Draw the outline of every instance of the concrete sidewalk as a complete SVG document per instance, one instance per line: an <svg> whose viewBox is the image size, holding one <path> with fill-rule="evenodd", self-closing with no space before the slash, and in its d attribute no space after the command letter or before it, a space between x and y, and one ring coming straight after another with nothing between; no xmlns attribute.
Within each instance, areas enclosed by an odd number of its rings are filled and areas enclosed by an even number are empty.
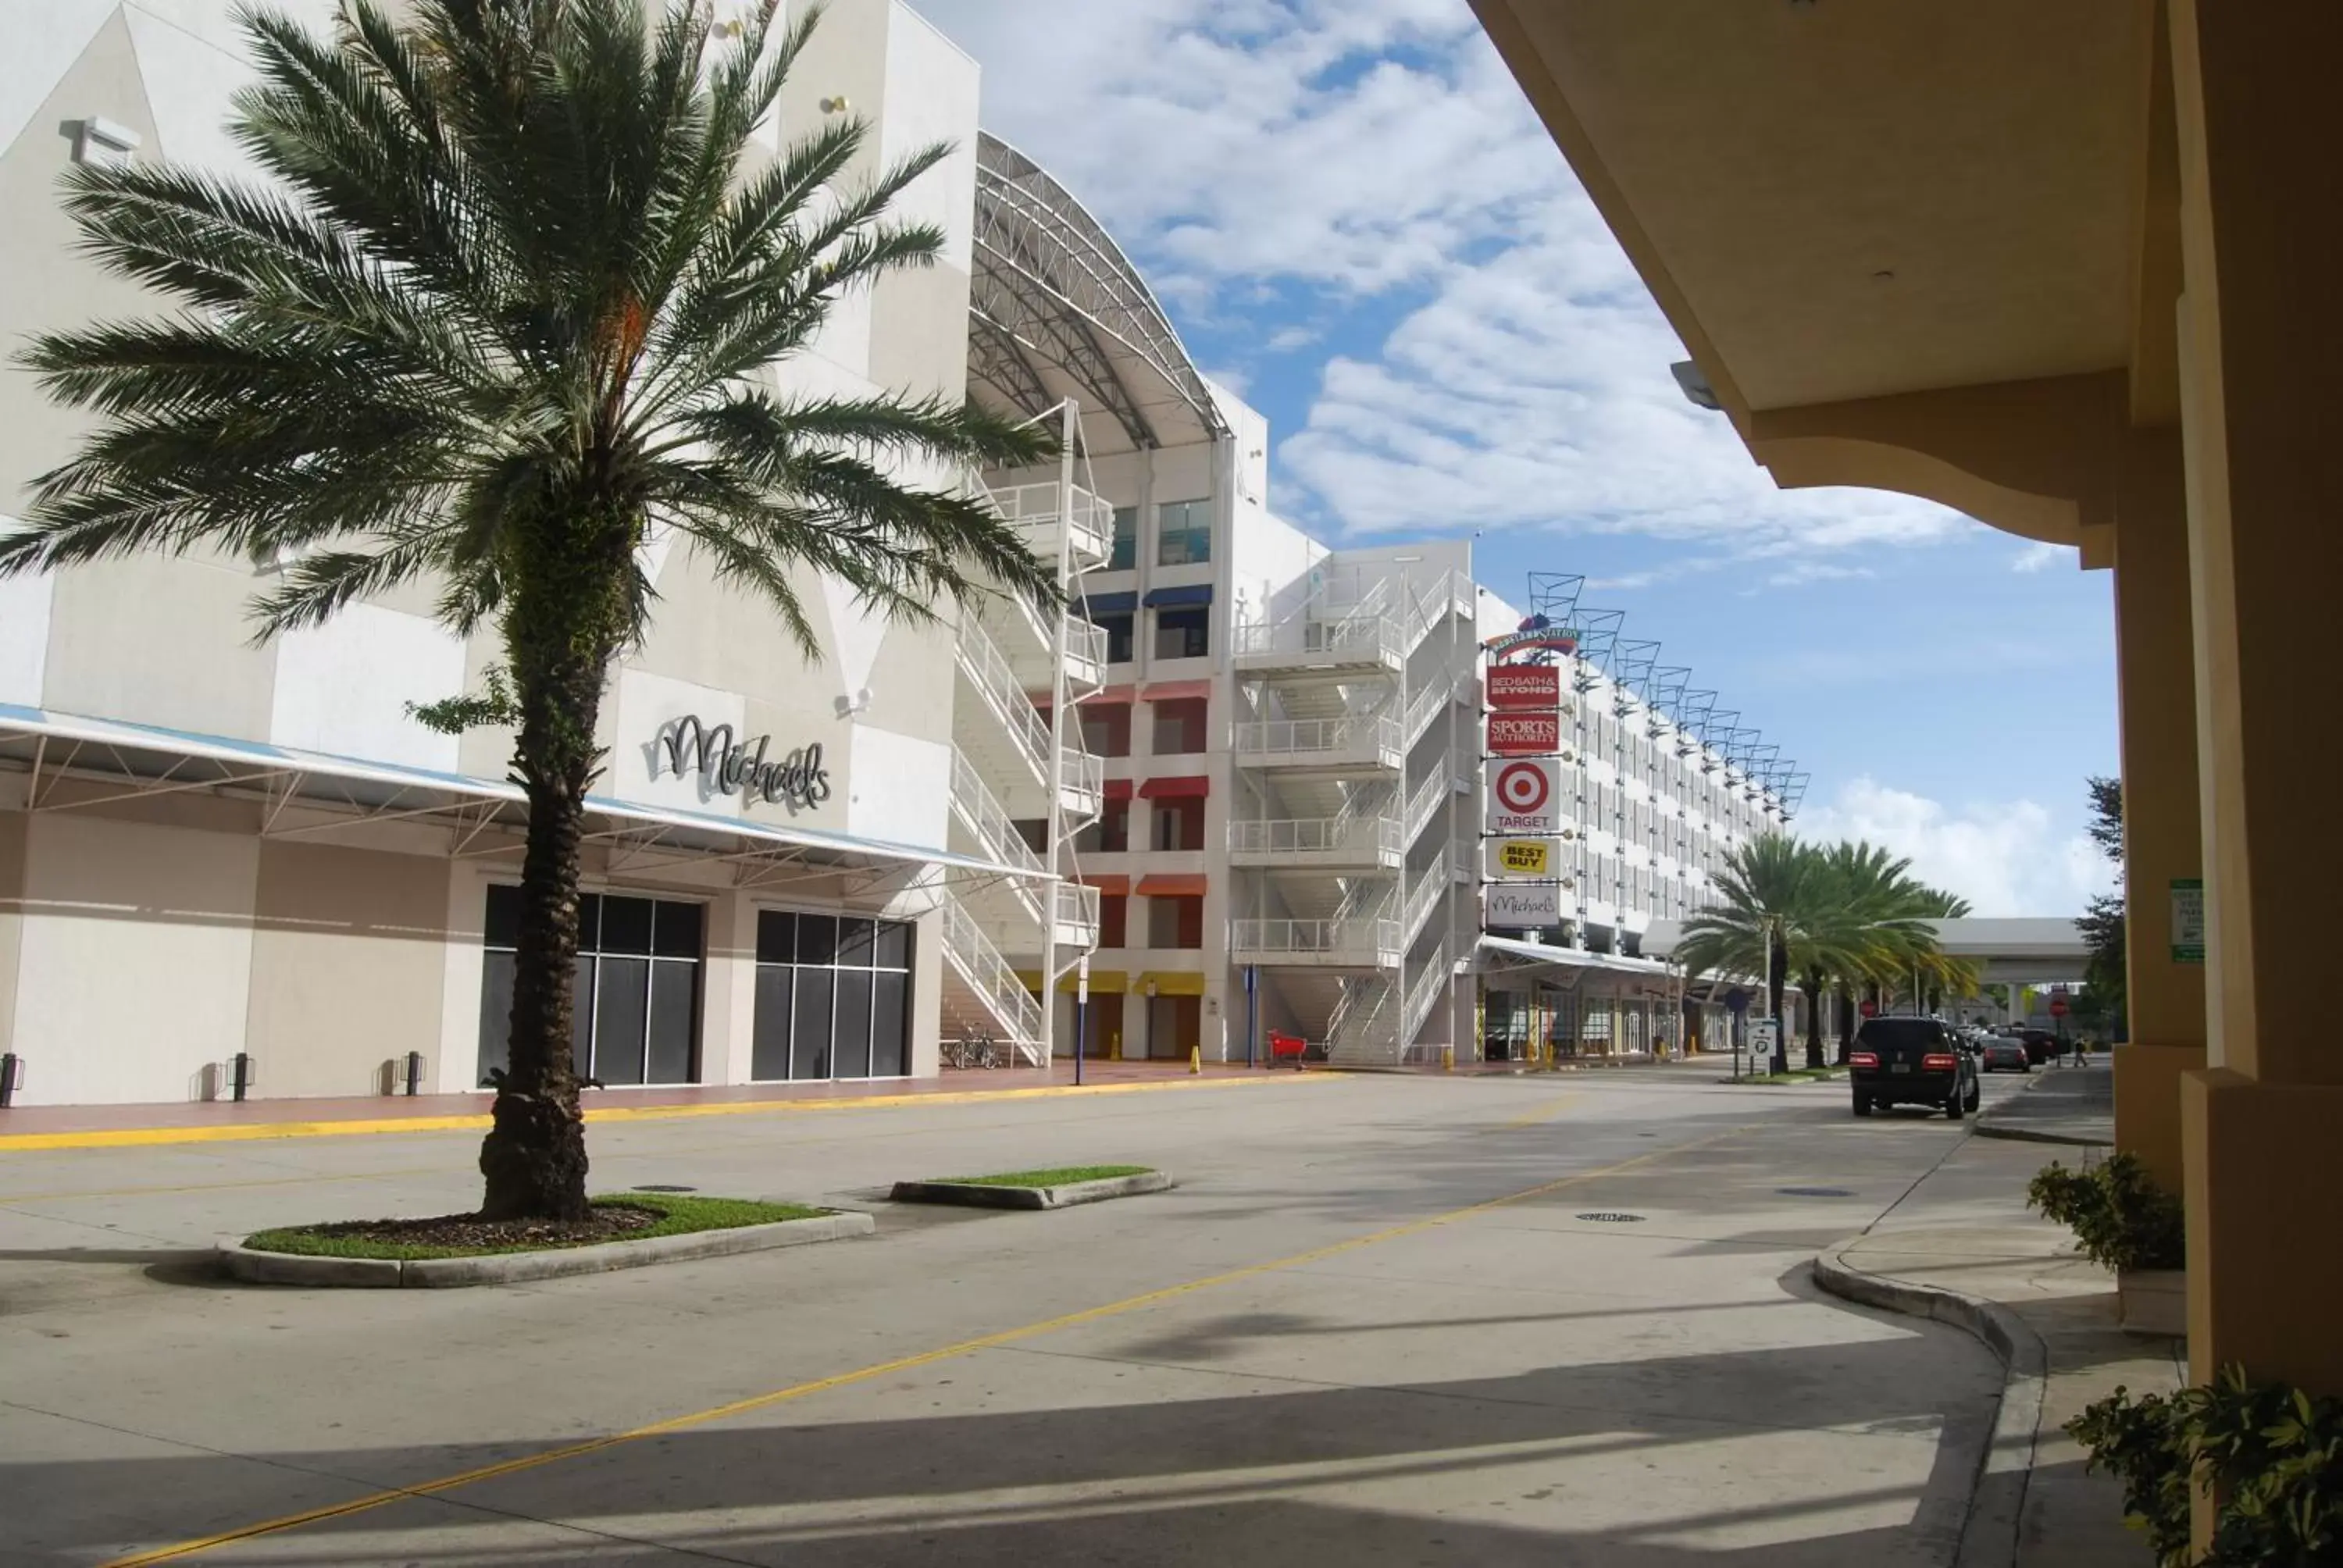
<svg viewBox="0 0 2343 1568"><path fill-rule="evenodd" d="M2120 1485L2106 1473L2085 1475L2086 1453L2062 1431L2062 1424L2121 1384L2137 1392L2172 1391L2186 1379L2182 1342L2125 1333L2119 1327L2115 1277L2076 1253L2069 1231L2028 1211L2024 1190L2046 1153L2019 1142L1966 1140L1872 1227L1817 1257L1816 1283L1847 1299L1964 1327L2001 1355L2008 1370L2001 1407L1965 1527L1957 1562L1966 1568L2147 1568L2153 1558L2143 1536L2123 1525ZM2047 1093L2054 1080L2012 1101L2033 1101Z"/></svg>
<svg viewBox="0 0 2343 1568"><path fill-rule="evenodd" d="M1977 1130L1983 1135L2016 1141L2093 1146L2113 1145L2113 1075L2110 1057L2086 1058L2082 1064L2043 1068L2023 1091L2002 1099L1978 1119Z"/></svg>

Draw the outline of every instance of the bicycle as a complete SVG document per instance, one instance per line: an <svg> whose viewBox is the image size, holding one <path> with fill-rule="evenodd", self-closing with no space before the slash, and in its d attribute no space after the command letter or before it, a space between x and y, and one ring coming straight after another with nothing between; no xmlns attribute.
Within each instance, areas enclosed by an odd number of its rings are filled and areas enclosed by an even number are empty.
<svg viewBox="0 0 2343 1568"><path fill-rule="evenodd" d="M1002 1065L1001 1053L989 1032L963 1031L957 1040L946 1041L943 1055L948 1065L959 1070L980 1069L997 1069Z"/></svg>

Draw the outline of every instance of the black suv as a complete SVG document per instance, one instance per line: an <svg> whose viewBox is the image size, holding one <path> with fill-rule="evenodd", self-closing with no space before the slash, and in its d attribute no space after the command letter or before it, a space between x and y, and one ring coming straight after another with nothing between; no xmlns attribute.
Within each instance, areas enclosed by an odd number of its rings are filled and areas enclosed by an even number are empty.
<svg viewBox="0 0 2343 1568"><path fill-rule="evenodd" d="M1938 1020L1904 1017L1870 1019L1862 1024L1846 1055L1852 1081L1854 1114L1867 1117L1875 1107L1910 1103L1939 1107L1955 1121L1979 1106L1979 1081L1972 1057L1948 1026Z"/></svg>

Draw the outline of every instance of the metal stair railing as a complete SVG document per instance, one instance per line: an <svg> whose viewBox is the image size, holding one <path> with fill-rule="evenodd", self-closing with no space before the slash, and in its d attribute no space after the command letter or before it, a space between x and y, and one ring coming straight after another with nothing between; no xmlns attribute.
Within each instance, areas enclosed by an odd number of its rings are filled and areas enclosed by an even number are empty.
<svg viewBox="0 0 2343 1568"><path fill-rule="evenodd" d="M1229 823L1229 848L1234 853L1328 855L1345 850L1372 849L1380 857L1396 854L1404 847L1399 821L1381 814L1353 813L1329 818L1235 819Z"/></svg>
<svg viewBox="0 0 2343 1568"><path fill-rule="evenodd" d="M1048 1050L1041 1003L1027 989L972 918L957 902L946 901L940 907L942 946L948 962L992 1014L1011 1044L1034 1065L1046 1065Z"/></svg>
<svg viewBox="0 0 2343 1568"><path fill-rule="evenodd" d="M1334 607L1321 599L1312 600L1281 620L1242 622L1232 627L1232 652L1236 657L1270 654L1311 655L1347 654L1383 658L1399 652L1400 631L1386 612L1387 585L1379 581L1370 591L1332 617L1324 612Z"/></svg>
<svg viewBox="0 0 2343 1568"><path fill-rule="evenodd" d="M1262 919L1247 918L1231 921L1231 945L1232 951L1266 956L1265 961L1275 962L1275 955L1312 958L1352 954L1362 963L1381 963L1387 958L1395 962L1401 941L1398 921L1383 918L1341 918L1329 920Z"/></svg>
<svg viewBox="0 0 2343 1568"><path fill-rule="evenodd" d="M1453 777L1443 767L1426 777L1409 799L1403 812L1403 843L1412 844L1423 832L1443 803L1453 791Z"/></svg>
<svg viewBox="0 0 2343 1568"><path fill-rule="evenodd" d="M1070 508L1061 515L1061 485L1056 481L1043 481L985 490L994 508L1014 528L1042 532L1054 547L1056 530L1062 526L1071 531L1072 552L1103 560L1111 554L1112 507L1102 498L1079 486L1070 487Z"/></svg>
<svg viewBox="0 0 2343 1568"><path fill-rule="evenodd" d="M1403 1046L1413 1040L1452 976L1447 945L1444 941L1439 945L1423 970L1409 983L1406 1000L1401 1014L1401 1036Z"/></svg>
<svg viewBox="0 0 2343 1568"><path fill-rule="evenodd" d="M1051 730L1025 693L1007 658L976 618L963 619L956 643L958 660L1025 759L1037 782L1048 782L1052 773L1048 761L1051 749Z"/></svg>
<svg viewBox="0 0 2343 1568"><path fill-rule="evenodd" d="M1422 929L1431 911L1440 904L1452 884L1444 873L1444 858L1426 868L1415 885L1407 894L1400 917L1403 942L1412 942Z"/></svg>
<svg viewBox="0 0 2343 1568"><path fill-rule="evenodd" d="M1404 742L1401 724L1387 717L1351 715L1334 719L1247 720L1234 725L1233 748L1237 752L1295 758L1360 749L1380 751L1395 749Z"/></svg>

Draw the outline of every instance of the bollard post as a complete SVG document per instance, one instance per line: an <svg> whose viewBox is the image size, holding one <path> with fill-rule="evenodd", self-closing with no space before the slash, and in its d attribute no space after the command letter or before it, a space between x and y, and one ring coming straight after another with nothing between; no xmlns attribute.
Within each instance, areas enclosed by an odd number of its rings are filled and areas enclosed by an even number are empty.
<svg viewBox="0 0 2343 1568"><path fill-rule="evenodd" d="M1201 1074L1202 1068L1201 1060L1201 1046L1192 1047L1190 1064L1190 1070L1192 1074Z"/></svg>
<svg viewBox="0 0 2343 1568"><path fill-rule="evenodd" d="M1443 1071L1453 1072L1454 1069L1454 1048L1453 1044L1443 1044L1441 1049L1442 1067Z"/></svg>
<svg viewBox="0 0 2343 1568"><path fill-rule="evenodd" d="M406 1092L408 1097L419 1096L419 1088L424 1068L424 1057L418 1050L407 1053L405 1077Z"/></svg>
<svg viewBox="0 0 2343 1568"><path fill-rule="evenodd" d="M5 1109L12 1104L15 1094L21 1086L23 1058L14 1051L0 1054L0 1109Z"/></svg>
<svg viewBox="0 0 2343 1568"><path fill-rule="evenodd" d="M255 1079L252 1059L248 1052L238 1051L231 1060L231 1076L232 1100L240 1103L246 1099L248 1090Z"/></svg>

